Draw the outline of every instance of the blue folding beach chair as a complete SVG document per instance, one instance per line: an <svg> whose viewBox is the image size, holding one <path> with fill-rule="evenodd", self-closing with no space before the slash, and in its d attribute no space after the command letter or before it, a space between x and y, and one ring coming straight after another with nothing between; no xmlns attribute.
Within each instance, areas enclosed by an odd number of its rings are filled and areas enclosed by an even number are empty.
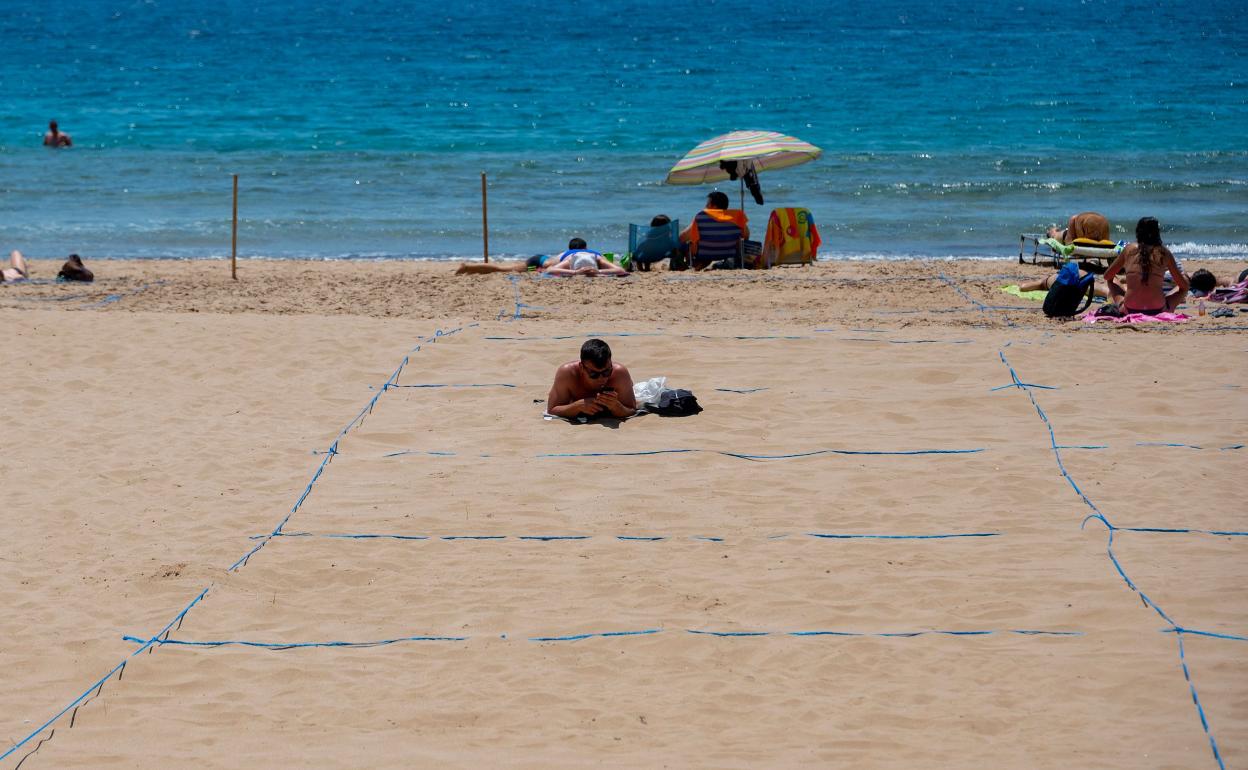
<svg viewBox="0 0 1248 770"><path fill-rule="evenodd" d="M629 252L632 263L642 270L649 270L649 265L670 257L680 258L681 246L679 239L680 226L678 220L673 220L667 224L658 226L629 224ZM674 264L671 269L683 269Z"/></svg>

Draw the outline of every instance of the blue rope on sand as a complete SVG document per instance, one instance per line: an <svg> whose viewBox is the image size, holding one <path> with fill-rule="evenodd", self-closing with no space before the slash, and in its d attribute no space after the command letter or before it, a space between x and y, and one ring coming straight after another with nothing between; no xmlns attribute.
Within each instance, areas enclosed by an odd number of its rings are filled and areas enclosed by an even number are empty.
<svg viewBox="0 0 1248 770"><path fill-rule="evenodd" d="M395 388L430 389L443 388L491 388L495 387L506 388L516 388L516 384L500 383L482 383L460 384L438 383L428 383L426 384L393 384L382 387Z"/></svg>
<svg viewBox="0 0 1248 770"><path fill-rule="evenodd" d="M1104 514L1077 484L1064 465L1052 422L1037 401L1032 389L1021 389L1027 396L1048 430L1050 443L1060 474L1083 502L1092 512L1081 524L1081 530L1089 521L1096 520L1106 527L1108 534L1106 553L1115 570L1129 588L1138 595L1145 606L1151 609L1173 629L1176 635L1181 668L1200 721L1208 739L1213 756L1221 770L1225 770L1225 766L1190 672L1185 656L1185 649L1183 641L1184 629L1179 625L1129 577L1113 550L1115 527ZM1022 382L1001 349L999 353L1000 360L1006 366L1015 382Z"/></svg>
<svg viewBox="0 0 1248 770"><path fill-rule="evenodd" d="M873 338L842 337L841 340L846 341L855 341L881 343L896 344L969 344L974 341L965 339L953 340L924 339L904 340L896 340Z"/></svg>
<svg viewBox="0 0 1248 770"><path fill-rule="evenodd" d="M282 532L276 537L415 541L451 541L466 540L495 541L512 540L542 542L582 541L600 538L613 538L619 541L655 542L682 539L673 535L653 535L649 536L627 535L601 536L578 534L544 535L408 535L377 533L338 533ZM810 538L848 540L853 539L876 540L924 540L997 537L1004 534L999 532L952 533L928 534L832 533L811 532L803 534ZM683 539L705 542L726 542L727 538L720 536L697 535L684 537ZM252 535L251 539L263 539L269 535ZM771 535L767 539L778 539L789 535Z"/></svg>
<svg viewBox="0 0 1248 770"><path fill-rule="evenodd" d="M998 537L1003 534L998 532L960 533L914 535L908 534L851 534L817 533L806 533L809 537L829 539L869 539L892 540L926 540L941 539Z"/></svg>
<svg viewBox="0 0 1248 770"><path fill-rule="evenodd" d="M1033 636L1057 636L1061 637L1082 636L1084 632L1070 631L1053 631L1028 629L980 630L926 630L895 632L859 632L824 630L775 632L765 631L714 631L686 629L687 633L724 638L741 637L785 636L796 637L818 637L822 636L845 637L910 638L928 635L968 636L985 636L995 634L1015 634Z"/></svg>
<svg viewBox="0 0 1248 770"><path fill-rule="evenodd" d="M976 309L985 314L989 314L992 310L1017 309L1021 309L1010 306L990 306L974 298L963 288L942 272L937 277L956 292L964 299L976 307ZM1004 317L1003 319L1009 327L1015 327L1016 325L1010 318ZM1023 309L1033 309L1031 308L1020 308Z"/></svg>
<svg viewBox="0 0 1248 770"><path fill-rule="evenodd" d="M1245 444L1236 444L1220 447L1204 447L1190 444L1166 442L1137 442L1136 446L1166 447L1187 448L1199 450L1208 449L1216 449L1220 451L1236 450L1244 448Z"/></svg>
<svg viewBox="0 0 1248 770"><path fill-rule="evenodd" d="M409 455L419 455L443 457L459 456L455 452L423 450L401 450L399 451L383 454L383 458L388 458Z"/></svg>
<svg viewBox="0 0 1248 770"><path fill-rule="evenodd" d="M204 589L157 633L146 639L133 638L140 646L121 661L56 714L25 737L0 754L0 761L4 760L29 742L72 710L76 716L77 709L94 693L98 695L107 681L115 674L120 679L128 662L135 657L161 643L161 639L166 636L175 625L179 626L185 617L209 592L211 586ZM71 717L71 729L75 718ZM54 728L48 739L56 732Z"/></svg>
<svg viewBox="0 0 1248 770"><path fill-rule="evenodd" d="M513 314L508 319L509 321L522 320L522 309L527 309L537 311L541 311L550 310L551 308L526 304L522 300L519 282L520 278L514 275L507 278L512 284L515 293ZM505 308L499 311L496 321L501 320L507 312Z"/></svg>
<svg viewBox="0 0 1248 770"><path fill-rule="evenodd" d="M1056 386L1051 386L1027 383L1019 382L1013 382L1009 384L990 388L988 392L994 392L1006 389L1014 388L1021 389L1027 389L1031 388L1038 389L1053 390L1060 389Z"/></svg>
<svg viewBox="0 0 1248 770"><path fill-rule="evenodd" d="M652 635L660 633L663 629L643 629L645 630L587 633L559 636L530 637L528 641L541 642L577 641L592 638L603 638Z"/></svg>
<svg viewBox="0 0 1248 770"><path fill-rule="evenodd" d="M165 284L166 280L161 280L149 284L145 284L136 289L126 292L108 295L103 299L97 302L84 305L80 308L74 309L94 309L108 305L117 302L126 297L136 295L143 292L152 287Z"/></svg>
<svg viewBox="0 0 1248 770"><path fill-rule="evenodd" d="M813 339L812 337L797 335L721 335L691 334L667 334L659 332L633 333L623 332L599 332L595 333L546 336L504 336L498 335L486 336L482 339L490 341L541 341L562 340L610 337L658 337L667 336L686 339L733 340L755 341L760 340L796 340Z"/></svg>
<svg viewBox="0 0 1248 770"><path fill-rule="evenodd" d="M1248 641L1248 636L1244 636L1184 628L1175 627L1161 630L1166 633L1184 634L1229 640L1238 641Z"/></svg>
<svg viewBox="0 0 1248 770"><path fill-rule="evenodd" d="M241 646L281 651L300 648L368 648L386 646L406 642L440 641L465 641L470 637L454 636L426 636L418 635L371 641L355 642L342 641L279 643L238 640L199 641L172 639L155 640L156 644L162 646L177 646L211 648L230 646ZM126 635L121 638L126 642L141 643L145 640Z"/></svg>
<svg viewBox="0 0 1248 770"><path fill-rule="evenodd" d="M843 637L911 638L929 635L939 635L961 637L974 637L1003 634L1064 637L1083 636L1082 632L1025 629L951 630L925 630L894 632L864 632L821 630L783 631L720 631L700 629L671 629L675 632L682 630L687 634L719 638L763 637ZM278 651L313 648L372 648L411 642L458 642L473 639L467 636L416 635L377 640L359 641L294 642L266 642L242 640L187 640L166 638L147 640L131 636L122 636L123 640L134 643L203 648L239 646ZM648 628L637 630L591 632L527 637L527 641L540 643L573 642L597 638L614 638L654 636L670 629ZM508 633L480 637L508 639Z"/></svg>
<svg viewBox="0 0 1248 770"><path fill-rule="evenodd" d="M1113 531L1118 531L1159 534L1195 534L1224 537L1243 537L1248 536L1248 532L1242 531L1226 531L1185 528L1141 527L1120 527L1111 525L1107 522L1102 522Z"/></svg>
<svg viewBox="0 0 1248 770"><path fill-rule="evenodd" d="M400 375L411 359L411 355L421 350L423 344L436 343L439 339L456 334L463 330L478 325L474 323L445 332L440 329L436 330L434 336L425 338L418 344L403 358L398 366L355 417L343 427L328 448L310 480L291 509L279 522L267 536L230 566L228 571L236 571L246 565L249 559L276 537L280 535L285 525L299 509L311 493L315 484L320 478L328 465L339 452L339 441L352 430L358 427L373 410L381 397L389 390L389 386L396 384Z"/></svg>
<svg viewBox="0 0 1248 770"><path fill-rule="evenodd" d="M609 457L626 457L669 454L706 453L717 454L738 459L761 461L802 458L825 455L872 456L906 456L948 454L971 454L987 451L983 448L967 449L933 449L886 451L823 449L800 453L770 455L737 453L719 450L689 448L691 449L667 449L636 451L607 452L555 453L538 454L536 458Z"/></svg>
<svg viewBox="0 0 1248 770"><path fill-rule="evenodd" d="M715 388L716 391L721 392L727 392L741 394L747 394L769 390L769 387L756 387L752 388L743 388L739 389L735 388Z"/></svg>

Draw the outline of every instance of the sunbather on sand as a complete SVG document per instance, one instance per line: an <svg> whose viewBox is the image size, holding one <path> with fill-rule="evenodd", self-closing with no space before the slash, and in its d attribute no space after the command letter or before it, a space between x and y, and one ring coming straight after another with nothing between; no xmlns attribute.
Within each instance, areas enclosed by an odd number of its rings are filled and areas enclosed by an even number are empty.
<svg viewBox="0 0 1248 770"><path fill-rule="evenodd" d="M456 270L455 275L472 274L486 274L504 272L525 272L529 270L543 271L546 267L555 265L556 259L549 255L535 255L522 262L510 262L505 264L495 263L462 263Z"/></svg>
<svg viewBox="0 0 1248 770"><path fill-rule="evenodd" d="M25 261L20 251L15 250L11 252L10 258L11 266L0 270L0 283L7 282L17 282L29 279L29 272Z"/></svg>
<svg viewBox="0 0 1248 770"><path fill-rule="evenodd" d="M1185 300L1190 284L1178 266L1172 253L1161 241L1159 222L1154 218L1145 216L1137 222L1136 231L1137 242L1127 245L1107 270L1104 276L1113 301L1120 305L1124 312L1154 315L1164 312L1172 312ZM1173 278L1175 287L1167 293L1163 285L1163 276L1167 270ZM1125 278L1125 290L1113 280L1121 271Z"/></svg>
<svg viewBox="0 0 1248 770"><path fill-rule="evenodd" d="M624 365L613 362L610 347L601 339L589 339L582 345L579 360L566 363L557 369L553 385L548 395L547 412L558 417L571 418L583 415L589 417L630 417L637 411L631 376Z"/></svg>
<svg viewBox="0 0 1248 770"><path fill-rule="evenodd" d="M1241 272L1233 284L1229 279L1222 279L1205 269L1199 269L1192 274L1189 279L1190 285L1190 296L1196 298L1205 297L1213 301L1219 301L1216 295L1222 293L1215 290L1241 285L1248 276L1248 269Z"/></svg>
<svg viewBox="0 0 1248 770"><path fill-rule="evenodd" d="M1059 274L1055 272L1045 277L1027 282L1021 282L1018 284L1019 290L1023 292L1034 291L1046 291L1050 289ZM1099 278L1095 282L1095 294L1100 297L1109 298L1110 294L1108 287L1104 281Z"/></svg>
<svg viewBox="0 0 1248 770"><path fill-rule="evenodd" d="M616 276L627 276L629 272L607 260L598 252L588 249L585 241L578 237L570 240L568 249L555 257L556 263L549 267L544 268L544 272L553 275L569 277L578 275L591 276L607 275Z"/></svg>
<svg viewBox="0 0 1248 770"><path fill-rule="evenodd" d="M469 274L484 274L504 272L523 272L532 269L552 275L565 276L583 275L590 276L606 275L619 276L627 276L628 272L605 259L600 253L588 249L585 241L579 237L570 240L568 250L554 256L544 255L536 255L524 261L506 264L474 263L462 263L456 271L456 275Z"/></svg>
<svg viewBox="0 0 1248 770"><path fill-rule="evenodd" d="M1072 216L1069 220L1067 227L1060 230L1054 225L1047 230L1046 235L1061 241L1065 244L1069 244L1078 238L1082 238L1097 241L1109 240L1110 224L1106 217L1096 212L1084 212Z"/></svg>

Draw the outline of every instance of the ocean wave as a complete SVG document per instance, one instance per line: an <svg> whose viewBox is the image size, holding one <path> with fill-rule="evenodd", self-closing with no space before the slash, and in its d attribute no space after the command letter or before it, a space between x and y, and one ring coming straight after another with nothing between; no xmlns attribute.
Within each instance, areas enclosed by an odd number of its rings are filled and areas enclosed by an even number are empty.
<svg viewBox="0 0 1248 770"><path fill-rule="evenodd" d="M1169 245L1170 250L1177 255L1187 257L1240 259L1248 259L1248 244L1244 243L1214 244L1190 242L1183 242Z"/></svg>

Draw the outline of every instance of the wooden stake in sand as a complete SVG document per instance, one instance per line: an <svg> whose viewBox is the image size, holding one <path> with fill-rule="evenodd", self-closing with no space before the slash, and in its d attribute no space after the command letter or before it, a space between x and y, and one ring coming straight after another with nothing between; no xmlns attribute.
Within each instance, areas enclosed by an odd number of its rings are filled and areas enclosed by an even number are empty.
<svg viewBox="0 0 1248 770"><path fill-rule="evenodd" d="M487 186L486 173L483 171L481 174L482 215L483 229L483 256L485 264L489 262L488 245Z"/></svg>
<svg viewBox="0 0 1248 770"><path fill-rule="evenodd" d="M231 271L232 279L237 280L237 267L236 263L237 249L238 213L238 174L233 174L233 205L232 238Z"/></svg>

